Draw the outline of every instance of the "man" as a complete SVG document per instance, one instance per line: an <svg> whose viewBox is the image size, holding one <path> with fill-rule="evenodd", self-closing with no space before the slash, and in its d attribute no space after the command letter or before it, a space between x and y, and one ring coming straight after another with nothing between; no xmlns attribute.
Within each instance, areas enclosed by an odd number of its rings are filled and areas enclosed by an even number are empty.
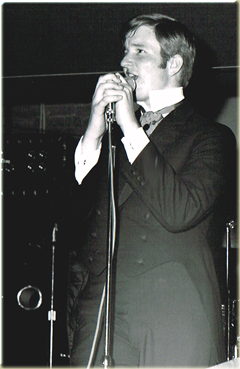
<svg viewBox="0 0 240 369"><path fill-rule="evenodd" d="M195 55L195 47L193 37L185 26L170 18L158 14L140 16L130 22L125 33L125 54L121 64L125 74L125 78L118 74L108 74L100 77L93 97L89 124L77 147L75 154L76 176L77 183L73 191L75 206L74 215L80 241L72 268L77 269L82 276L81 287L76 291L73 309L70 315L74 332L71 354L71 365L86 366L90 355L100 302L105 281L107 243L108 205L107 179L108 163L105 142L106 135L105 108L110 103L115 103L117 124L123 136L117 147L118 188L117 241L114 257L113 312L111 354L116 366L204 366L212 366L225 360L225 353L222 329L219 288L210 249L211 231L216 231L215 216L223 208L222 197L227 188L235 144L234 136L228 128L216 123L211 123L195 113L184 97L183 88L187 86L192 73ZM93 364L100 367L104 351L104 335L102 331L94 356ZM142 110L155 112L161 110L160 114L153 114L153 121ZM135 113L135 98L141 109Z"/></svg>

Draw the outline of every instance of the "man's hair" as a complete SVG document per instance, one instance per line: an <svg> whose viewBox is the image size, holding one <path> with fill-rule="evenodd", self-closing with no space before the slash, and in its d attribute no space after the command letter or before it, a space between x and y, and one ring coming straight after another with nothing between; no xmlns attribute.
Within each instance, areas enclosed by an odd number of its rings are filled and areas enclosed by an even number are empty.
<svg viewBox="0 0 240 369"><path fill-rule="evenodd" d="M124 26L123 31L123 38L124 40L134 34L137 29L141 26L149 26L154 29L156 38L161 46L161 52L160 54L163 60L162 64L159 66L162 68L166 68L167 61L176 54L180 55L183 59L183 65L180 72L179 79L179 84L184 87L187 86L192 75L196 53L196 49L194 37L185 25L174 19L161 14L152 14L148 15L141 15L133 19Z"/></svg>

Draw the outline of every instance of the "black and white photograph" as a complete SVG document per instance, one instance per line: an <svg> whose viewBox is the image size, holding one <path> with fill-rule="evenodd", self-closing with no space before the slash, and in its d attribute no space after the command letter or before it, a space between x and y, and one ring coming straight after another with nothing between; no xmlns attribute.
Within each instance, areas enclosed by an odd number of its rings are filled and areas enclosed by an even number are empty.
<svg viewBox="0 0 240 369"><path fill-rule="evenodd" d="M239 314L238 211L238 121L239 117L238 74L238 2L6 2L1 5L2 46L1 203L2 214L1 265L1 366L6 367L94 367L225 368L238 366L240 354Z"/></svg>

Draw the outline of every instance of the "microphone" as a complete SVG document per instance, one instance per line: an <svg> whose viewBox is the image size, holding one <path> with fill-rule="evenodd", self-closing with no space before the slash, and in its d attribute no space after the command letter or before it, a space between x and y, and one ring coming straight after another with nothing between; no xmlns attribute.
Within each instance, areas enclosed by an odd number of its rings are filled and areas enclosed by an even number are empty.
<svg viewBox="0 0 240 369"><path fill-rule="evenodd" d="M114 114L115 116L115 103L109 103L106 108L106 113L110 114Z"/></svg>
<svg viewBox="0 0 240 369"><path fill-rule="evenodd" d="M112 159L115 164L115 160L116 140L116 133L115 135L116 123L114 126L114 122L116 122L115 115L115 103L110 103L106 106L105 111L105 122L108 133L109 141L109 152L111 147L112 151L112 152L114 159L112 157ZM114 127L115 125L115 129Z"/></svg>
<svg viewBox="0 0 240 369"><path fill-rule="evenodd" d="M115 122L115 103L110 103L106 106L105 113L105 117L107 126L110 127L108 126Z"/></svg>

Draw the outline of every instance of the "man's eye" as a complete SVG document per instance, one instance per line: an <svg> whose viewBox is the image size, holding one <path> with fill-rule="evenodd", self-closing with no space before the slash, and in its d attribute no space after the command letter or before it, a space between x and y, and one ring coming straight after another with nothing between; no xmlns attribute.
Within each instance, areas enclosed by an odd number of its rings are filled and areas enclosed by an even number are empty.
<svg viewBox="0 0 240 369"><path fill-rule="evenodd" d="M142 49L137 49L138 54L142 54L146 52Z"/></svg>

